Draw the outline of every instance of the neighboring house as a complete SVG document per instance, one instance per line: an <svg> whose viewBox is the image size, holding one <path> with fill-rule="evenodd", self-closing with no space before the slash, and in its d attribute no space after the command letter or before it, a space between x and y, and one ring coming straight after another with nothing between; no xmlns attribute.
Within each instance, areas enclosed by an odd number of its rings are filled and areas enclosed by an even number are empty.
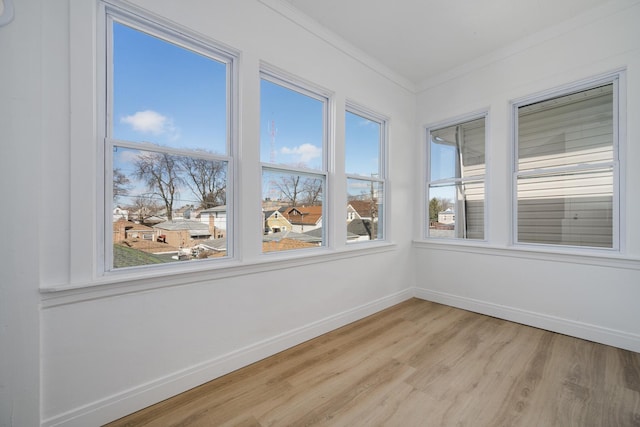
<svg viewBox="0 0 640 427"><path fill-rule="evenodd" d="M448 208L444 211L442 211L438 213L438 222L442 224L455 224L455 212L450 208Z"/></svg>
<svg viewBox="0 0 640 427"><path fill-rule="evenodd" d="M355 210L360 218L374 221L378 221L378 205L376 200L352 200L348 203L350 207ZM348 209L349 212L349 206Z"/></svg>
<svg viewBox="0 0 640 427"><path fill-rule="evenodd" d="M373 222L367 219L357 218L347 224L347 237L348 241L372 240L376 238L377 234L377 222Z"/></svg>
<svg viewBox="0 0 640 427"><path fill-rule="evenodd" d="M145 219L141 222L144 224L152 227L153 226L160 223L167 221L167 217L155 216L157 215L153 215L151 216L143 218Z"/></svg>
<svg viewBox="0 0 640 427"><path fill-rule="evenodd" d="M197 219L201 222L208 225L211 235L215 239L220 239L226 237L227 223L227 209L226 204L203 210L199 212Z"/></svg>
<svg viewBox="0 0 640 427"><path fill-rule="evenodd" d="M212 238L209 230L209 226L199 221L182 219L175 219L171 221L166 221L153 226L158 232L158 238L169 245L181 248L189 248L195 246L199 241Z"/></svg>
<svg viewBox="0 0 640 427"><path fill-rule="evenodd" d="M113 243L120 243L126 239L126 227L130 222L123 218L113 221Z"/></svg>
<svg viewBox="0 0 640 427"><path fill-rule="evenodd" d="M140 241L155 242L157 239L157 233L154 228L123 219L120 219L113 223L113 243L120 243L126 241Z"/></svg>
<svg viewBox="0 0 640 427"><path fill-rule="evenodd" d="M359 214L355 208L350 204L348 204L347 209L347 224L355 219L361 219L360 215Z"/></svg>
<svg viewBox="0 0 640 427"><path fill-rule="evenodd" d="M196 209L193 205L185 205L180 208L173 211L173 219L195 219L197 214Z"/></svg>
<svg viewBox="0 0 640 427"><path fill-rule="evenodd" d="M292 231L293 226L289 220L284 216L283 211L289 208L282 208L279 210L267 211L263 211L264 234L279 233L281 232Z"/></svg>
<svg viewBox="0 0 640 427"><path fill-rule="evenodd" d="M224 238L210 239L199 241L197 245L192 248L192 256L199 258L214 258L223 257L227 255L227 240L225 236Z"/></svg>
<svg viewBox="0 0 640 427"><path fill-rule="evenodd" d="M314 236L304 233L299 233L288 231L283 231L263 236L263 252L269 252L286 250L319 247L322 243L322 237Z"/></svg>
<svg viewBox="0 0 640 427"><path fill-rule="evenodd" d="M113 241L114 245L113 259L114 267L119 268L121 267L134 266L129 264L131 257L135 257L140 262L147 264L152 264L166 262L167 258L160 258L150 255L170 254L179 253L178 247L172 246L162 242L158 241L158 231L151 227L122 219L113 223ZM148 255L140 255L141 251Z"/></svg>
<svg viewBox="0 0 640 427"><path fill-rule="evenodd" d="M283 212L284 215L292 225L292 230L298 233L302 233L322 227L322 206L298 206L286 208Z"/></svg>
<svg viewBox="0 0 640 427"><path fill-rule="evenodd" d="M280 210L280 209L289 207L289 206L288 202L277 200L276 200L267 199L262 201L262 207L263 211L271 211Z"/></svg>
<svg viewBox="0 0 640 427"><path fill-rule="evenodd" d="M121 206L116 206L113 210L113 221L115 222L121 219L128 220L129 218L129 211L120 207Z"/></svg>
<svg viewBox="0 0 640 427"><path fill-rule="evenodd" d="M129 214L129 219L140 223L146 223L145 219L151 216L152 216L152 210L147 207L142 207L134 211L130 211Z"/></svg>

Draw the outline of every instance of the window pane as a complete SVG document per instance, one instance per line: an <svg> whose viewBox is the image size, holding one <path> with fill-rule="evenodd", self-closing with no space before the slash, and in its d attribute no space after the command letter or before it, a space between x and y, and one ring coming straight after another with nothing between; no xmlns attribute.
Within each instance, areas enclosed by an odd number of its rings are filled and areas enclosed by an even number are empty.
<svg viewBox="0 0 640 427"><path fill-rule="evenodd" d="M226 193L228 163L222 161L137 150L114 146L113 161L113 263L112 268L132 267L141 265L227 256L227 220Z"/></svg>
<svg viewBox="0 0 640 427"><path fill-rule="evenodd" d="M609 162L613 161L613 84L603 86L521 107L518 110L518 171Z"/></svg>
<svg viewBox="0 0 640 427"><path fill-rule="evenodd" d="M375 240L384 239L382 217L383 213L384 189L381 182L367 180L353 179L347 179L347 186L348 201L347 212L347 242L366 240Z"/></svg>
<svg viewBox="0 0 640 427"><path fill-rule="evenodd" d="M226 64L119 23L113 22L113 58L112 125L110 136L115 139L149 143L183 149L201 149L220 154L227 154L227 69Z"/></svg>
<svg viewBox="0 0 640 427"><path fill-rule="evenodd" d="M429 158L430 164L430 181L454 178L460 178L472 176L481 176L485 174L485 118L479 119L431 131L430 136Z"/></svg>
<svg viewBox="0 0 640 427"><path fill-rule="evenodd" d="M323 214L323 200L325 181L324 175L304 174L271 170L263 170L262 178L263 194L262 210L263 218L263 252L268 252L312 248L324 245Z"/></svg>
<svg viewBox="0 0 640 427"><path fill-rule="evenodd" d="M348 111L346 112L345 147L345 155L346 173L371 177L379 177L380 169L381 124Z"/></svg>
<svg viewBox="0 0 640 427"><path fill-rule="evenodd" d="M523 242L612 248L613 244L613 173L610 168L591 171L522 177L518 178L518 241Z"/></svg>
<svg viewBox="0 0 640 427"><path fill-rule="evenodd" d="M324 110L325 102L263 79L261 83L261 117L260 158L261 162L312 169L323 170Z"/></svg>
<svg viewBox="0 0 640 427"><path fill-rule="evenodd" d="M463 183L429 186L428 201L429 222L428 237L479 239L484 239L484 216L485 194L484 181L473 181Z"/></svg>

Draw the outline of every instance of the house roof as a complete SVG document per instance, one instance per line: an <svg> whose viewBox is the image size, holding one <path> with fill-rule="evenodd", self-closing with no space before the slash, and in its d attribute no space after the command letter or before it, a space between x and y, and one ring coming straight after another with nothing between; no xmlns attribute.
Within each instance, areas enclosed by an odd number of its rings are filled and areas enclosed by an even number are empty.
<svg viewBox="0 0 640 427"><path fill-rule="evenodd" d="M199 241L197 246L199 246L205 249L219 251L226 251L227 247L227 239L225 236L224 238L214 239L210 239Z"/></svg>
<svg viewBox="0 0 640 427"><path fill-rule="evenodd" d="M296 249L318 247L317 243L321 242L321 239L313 238L308 238L305 240L300 239L299 233L285 233L274 233L280 237L273 240L273 234L268 236L269 238L263 239L263 252L269 252ZM218 252L222 254L227 250L227 238L221 238L219 239L210 239L199 242L197 246L201 247L201 248ZM284 235L293 236L293 238Z"/></svg>
<svg viewBox="0 0 640 427"><path fill-rule="evenodd" d="M153 254L146 251L141 251L134 248L119 244L115 244L113 247L113 262L115 268L129 267L152 264L158 264L168 262L168 260Z"/></svg>
<svg viewBox="0 0 640 427"><path fill-rule="evenodd" d="M309 231L304 233L310 236L321 238L322 238L323 234L323 227L321 227ZM351 240L356 239L360 237L359 235L349 231L347 231L347 240Z"/></svg>
<svg viewBox="0 0 640 427"><path fill-rule="evenodd" d="M149 253L158 254L160 253L177 252L178 248L174 246L168 244L150 240L136 239L127 239L114 245L115 246L122 246L144 252Z"/></svg>
<svg viewBox="0 0 640 427"><path fill-rule="evenodd" d="M316 225L321 220L322 216L322 206L296 206L287 208L282 214L288 219L291 224L304 225Z"/></svg>
<svg viewBox="0 0 640 427"><path fill-rule="evenodd" d="M371 221L367 220L363 220L358 217L350 222L347 226L347 231L351 233L355 234L359 236L370 236L376 234L376 229L377 225L374 223L372 227Z"/></svg>
<svg viewBox="0 0 640 427"><path fill-rule="evenodd" d="M371 218L372 216L372 202L368 200L353 200L349 202L349 203L358 214L362 217L366 217ZM375 207L375 200L374 205Z"/></svg>
<svg viewBox="0 0 640 427"><path fill-rule="evenodd" d="M200 214L204 213L217 212L226 212L228 206L224 205L214 207L205 209L200 211Z"/></svg>
<svg viewBox="0 0 640 427"><path fill-rule="evenodd" d="M161 223L167 220L166 217L162 217L154 215L152 216L150 216L143 219L144 222L148 224L159 223Z"/></svg>
<svg viewBox="0 0 640 427"><path fill-rule="evenodd" d="M289 250L297 249L312 248L319 246L313 243L301 241L296 239L286 238L281 239L283 240L275 241L263 241L263 252L273 252Z"/></svg>
<svg viewBox="0 0 640 427"><path fill-rule="evenodd" d="M291 239L303 242L316 244L322 242L322 238L304 233L298 233L290 231L284 231L265 235L263 235L263 242L277 242L284 239Z"/></svg>
<svg viewBox="0 0 640 427"><path fill-rule="evenodd" d="M172 219L174 220L164 222L154 225L154 229L155 228L168 231L189 231L191 236L200 235L198 236L207 235L211 235L208 224L199 221L182 219Z"/></svg>

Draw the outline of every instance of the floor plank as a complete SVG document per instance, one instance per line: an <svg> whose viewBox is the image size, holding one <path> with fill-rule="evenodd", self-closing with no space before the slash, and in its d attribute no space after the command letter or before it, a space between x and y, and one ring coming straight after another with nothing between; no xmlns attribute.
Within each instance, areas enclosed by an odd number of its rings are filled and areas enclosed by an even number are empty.
<svg viewBox="0 0 640 427"><path fill-rule="evenodd" d="M110 427L137 426L420 426L559 426L640 426L640 354L578 339L422 300L413 299L295 347L109 424Z"/></svg>

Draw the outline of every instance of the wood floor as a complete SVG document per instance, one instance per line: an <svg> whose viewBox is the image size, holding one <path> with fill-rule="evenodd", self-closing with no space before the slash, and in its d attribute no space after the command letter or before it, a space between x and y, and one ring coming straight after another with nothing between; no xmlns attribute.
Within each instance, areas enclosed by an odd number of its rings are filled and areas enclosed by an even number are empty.
<svg viewBox="0 0 640 427"><path fill-rule="evenodd" d="M537 427L640 426L640 354L545 331L417 299L413 299L232 373L110 424L114 426L373 426L533 426Z"/></svg>

